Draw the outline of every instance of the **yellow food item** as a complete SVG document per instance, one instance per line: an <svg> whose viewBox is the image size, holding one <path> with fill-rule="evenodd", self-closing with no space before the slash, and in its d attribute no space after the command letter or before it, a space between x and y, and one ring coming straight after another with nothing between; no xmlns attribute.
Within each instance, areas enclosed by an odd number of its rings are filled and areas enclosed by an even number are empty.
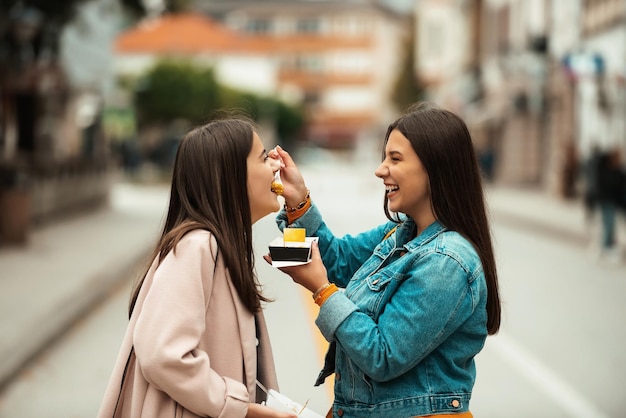
<svg viewBox="0 0 626 418"><path fill-rule="evenodd" d="M280 183L275 181L271 183L271 191L277 194L278 195L282 195L284 190L284 186Z"/></svg>
<svg viewBox="0 0 626 418"><path fill-rule="evenodd" d="M305 242L306 231L305 228L283 228L283 236L284 242Z"/></svg>

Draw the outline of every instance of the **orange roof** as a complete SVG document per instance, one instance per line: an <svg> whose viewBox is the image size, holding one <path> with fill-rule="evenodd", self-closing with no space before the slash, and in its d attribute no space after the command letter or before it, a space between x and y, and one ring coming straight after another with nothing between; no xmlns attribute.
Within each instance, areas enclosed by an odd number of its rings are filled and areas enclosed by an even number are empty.
<svg viewBox="0 0 626 418"><path fill-rule="evenodd" d="M195 14L173 14L160 17L154 20L147 21L119 35L116 40L115 45L116 51L122 53L194 53L215 51L236 50L249 43L250 39L215 22L203 15Z"/></svg>
<svg viewBox="0 0 626 418"><path fill-rule="evenodd" d="M257 53L278 53L317 52L344 47L371 49L372 41L369 35L355 38L342 38L330 35L290 35L284 36L262 35L252 35L234 31L202 14L170 14L142 23L118 36L115 43L115 48L118 53L139 53L162 54L174 53L191 54L205 52L230 52L243 51Z"/></svg>

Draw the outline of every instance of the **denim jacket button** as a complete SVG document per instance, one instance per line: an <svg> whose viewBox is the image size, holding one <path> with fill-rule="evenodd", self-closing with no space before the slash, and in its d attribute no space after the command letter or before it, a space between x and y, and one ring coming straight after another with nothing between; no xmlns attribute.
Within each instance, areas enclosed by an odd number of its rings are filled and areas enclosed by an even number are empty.
<svg viewBox="0 0 626 418"><path fill-rule="evenodd" d="M343 416L344 412L343 409L338 409L337 413L340 417Z"/></svg>
<svg viewBox="0 0 626 418"><path fill-rule="evenodd" d="M341 376L339 372L336 372L336 376L335 377L337 381L341 380Z"/></svg>
<svg viewBox="0 0 626 418"><path fill-rule="evenodd" d="M458 408L460 406L460 402L456 399L454 399L451 403L451 404L454 408Z"/></svg>

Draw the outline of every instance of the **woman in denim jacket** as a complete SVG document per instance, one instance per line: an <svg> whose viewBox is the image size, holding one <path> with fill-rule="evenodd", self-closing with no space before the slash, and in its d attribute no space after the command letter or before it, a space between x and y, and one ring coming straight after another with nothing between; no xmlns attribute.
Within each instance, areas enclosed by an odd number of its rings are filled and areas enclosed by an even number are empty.
<svg viewBox="0 0 626 418"><path fill-rule="evenodd" d="M307 235L319 237L319 244L312 245L312 262L303 266L282 268L295 281L311 291L320 309L316 324L332 346L317 385L335 369L334 403L331 416L346 418L436 416L470 417L469 404L476 373L474 358L481 350L488 334L496 334L500 324L500 307L496 269L479 170L469 133L463 121L451 112L420 103L389 126L384 142L384 159L374 174L383 180L385 191L384 211L390 221L364 233L336 237L324 222L318 209L311 201L304 180L289 154L279 147L275 151L282 160L281 175L284 187L285 208L277 217L279 228L292 227L306 228Z"/></svg>

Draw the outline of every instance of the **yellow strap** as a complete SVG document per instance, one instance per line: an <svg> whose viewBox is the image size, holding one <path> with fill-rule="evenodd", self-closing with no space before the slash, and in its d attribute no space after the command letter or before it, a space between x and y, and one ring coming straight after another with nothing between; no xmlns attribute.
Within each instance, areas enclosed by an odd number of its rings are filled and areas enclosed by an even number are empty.
<svg viewBox="0 0 626 418"><path fill-rule="evenodd" d="M391 230L384 236L383 241L390 237L396 230L397 228L397 226L396 226Z"/></svg>

